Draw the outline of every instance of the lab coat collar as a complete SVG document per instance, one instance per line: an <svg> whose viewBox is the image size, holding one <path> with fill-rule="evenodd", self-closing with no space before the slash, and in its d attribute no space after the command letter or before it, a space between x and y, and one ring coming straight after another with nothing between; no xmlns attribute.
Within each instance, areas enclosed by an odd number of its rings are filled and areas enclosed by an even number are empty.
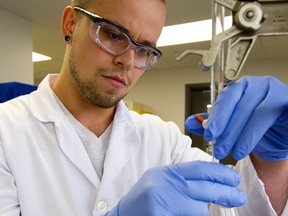
<svg viewBox="0 0 288 216"><path fill-rule="evenodd" d="M55 127L55 131L59 141L59 145L63 152L70 160L88 179L96 188L100 182L95 171L87 153L77 133L72 125L65 115L62 111L55 99L54 94L51 87L56 80L59 75L49 75L40 83L38 90L30 94L29 101L31 111L36 118L40 121L44 123L53 123Z"/></svg>
<svg viewBox="0 0 288 216"><path fill-rule="evenodd" d="M33 115L42 122L56 122L59 116L58 116L60 112L60 108L57 103L53 94L54 94L51 88L51 87L59 76L58 74L50 74L52 75L47 75L40 84L37 91L32 92L32 94L30 94L29 101L30 108ZM42 108L45 107L45 109Z"/></svg>
<svg viewBox="0 0 288 216"><path fill-rule="evenodd" d="M49 75L40 83L38 90L30 95L30 104L31 110L35 117L44 123L48 123L50 122L54 123L56 132L59 142L60 147L66 155L76 167L78 167L96 188L100 183L92 164L86 151L77 133L62 111L55 99L51 87L58 77L58 75ZM102 179L105 184L101 186L102 189L109 188L117 176L121 175L121 170L129 161L139 147L140 145L140 136L138 132L136 124L126 106L124 102L120 101L117 106L112 126L112 130L108 148L105 159L104 166L104 171Z"/></svg>

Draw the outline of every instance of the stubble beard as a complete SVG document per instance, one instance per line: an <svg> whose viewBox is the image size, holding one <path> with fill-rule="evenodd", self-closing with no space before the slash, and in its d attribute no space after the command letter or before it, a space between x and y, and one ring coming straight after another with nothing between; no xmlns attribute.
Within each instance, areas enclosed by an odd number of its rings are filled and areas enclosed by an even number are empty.
<svg viewBox="0 0 288 216"><path fill-rule="evenodd" d="M122 96L116 97L115 98L116 92L116 90L114 89L107 90L106 92L102 92L98 91L97 87L93 81L82 81L75 65L73 51L72 49L70 54L69 59L69 67L71 76L74 81L77 88L81 95L84 97L93 104L98 107L103 108L111 108L115 106L122 99L126 96L126 94ZM104 71L107 71L103 68L99 68L96 72L96 73L100 73Z"/></svg>

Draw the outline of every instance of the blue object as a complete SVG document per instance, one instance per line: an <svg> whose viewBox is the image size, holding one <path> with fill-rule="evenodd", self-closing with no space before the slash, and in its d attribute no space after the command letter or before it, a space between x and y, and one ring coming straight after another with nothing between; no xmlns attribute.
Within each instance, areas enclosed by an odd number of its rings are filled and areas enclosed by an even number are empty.
<svg viewBox="0 0 288 216"><path fill-rule="evenodd" d="M11 82L7 83L0 83L0 103L2 103L9 100L19 96L22 95L28 94L37 89L37 86L22 83L14 82Z"/></svg>
<svg viewBox="0 0 288 216"><path fill-rule="evenodd" d="M288 159L288 86L277 79L270 76L264 77L244 77L238 81L229 85L218 97L216 102L213 106L209 116L207 126L205 132L203 129L205 139L209 141L215 140L214 154L217 159L224 159L231 151L235 160L240 160L252 152L263 159L273 161L283 160ZM195 118L192 116L186 120L186 127L191 133L200 131L195 129L200 126L195 125Z"/></svg>
<svg viewBox="0 0 288 216"><path fill-rule="evenodd" d="M161 215L170 216L181 215L198 216L208 216L208 203L213 203L229 207L239 206L245 204L247 200L245 193L235 187L240 183L241 179L240 175L234 170L224 165L210 162L197 161L195 162L179 163L179 164L153 168L145 172L141 178L110 212L106 213L106 216L157 216Z"/></svg>
<svg viewBox="0 0 288 216"><path fill-rule="evenodd" d="M194 134L203 136L205 131L205 129L203 127L202 122L196 119L196 115L199 115L206 119L208 118L208 114L206 113L197 113L199 114L195 114L188 117L185 122L185 127L189 132Z"/></svg>

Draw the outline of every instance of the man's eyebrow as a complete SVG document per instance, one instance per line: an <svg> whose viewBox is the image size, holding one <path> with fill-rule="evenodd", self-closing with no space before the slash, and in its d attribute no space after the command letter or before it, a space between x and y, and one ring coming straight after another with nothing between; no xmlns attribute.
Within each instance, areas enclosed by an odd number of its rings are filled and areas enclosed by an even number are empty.
<svg viewBox="0 0 288 216"><path fill-rule="evenodd" d="M120 29L124 32L135 41L143 45L151 46L152 47L156 47L156 44L152 42L146 40L139 42L141 41L137 41L130 35L130 31L121 25L116 22L113 22L113 26L114 25Z"/></svg>
<svg viewBox="0 0 288 216"><path fill-rule="evenodd" d="M156 46L156 44L146 40L145 40L141 42L141 44L150 46L155 48Z"/></svg>

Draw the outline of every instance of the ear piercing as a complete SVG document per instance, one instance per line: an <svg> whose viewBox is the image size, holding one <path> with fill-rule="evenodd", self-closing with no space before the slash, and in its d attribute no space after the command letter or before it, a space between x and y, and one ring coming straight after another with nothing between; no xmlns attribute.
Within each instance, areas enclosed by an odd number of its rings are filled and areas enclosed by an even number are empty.
<svg viewBox="0 0 288 216"><path fill-rule="evenodd" d="M67 42L71 40L69 39L71 39L69 35L66 35L65 37L65 41L67 41Z"/></svg>

